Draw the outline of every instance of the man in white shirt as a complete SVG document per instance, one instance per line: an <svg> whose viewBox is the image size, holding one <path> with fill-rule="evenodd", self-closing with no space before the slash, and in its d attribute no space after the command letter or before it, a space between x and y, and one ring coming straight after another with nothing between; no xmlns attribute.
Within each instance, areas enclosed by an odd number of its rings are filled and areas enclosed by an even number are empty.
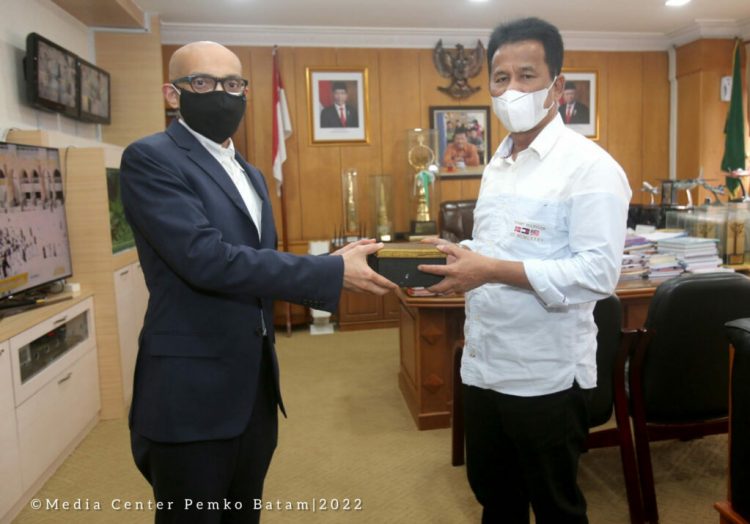
<svg viewBox="0 0 750 524"><path fill-rule="evenodd" d="M538 524L587 523L585 500L576 483L578 462L588 431L588 405L592 388L596 386L596 329L592 313L596 301L612 293L617 282L626 229L626 214L631 191L623 169L600 147L565 127L556 107L566 81L562 75L563 44L557 28L540 19L528 18L496 27L489 42L490 89L494 110L509 133L484 171L475 213L473 238L461 247L436 241L449 258L446 266L423 266L419 269L446 276L430 290L442 294L466 292L465 345L461 370L464 391L467 470L470 484L483 509L483 522L528 523L530 503Z"/></svg>

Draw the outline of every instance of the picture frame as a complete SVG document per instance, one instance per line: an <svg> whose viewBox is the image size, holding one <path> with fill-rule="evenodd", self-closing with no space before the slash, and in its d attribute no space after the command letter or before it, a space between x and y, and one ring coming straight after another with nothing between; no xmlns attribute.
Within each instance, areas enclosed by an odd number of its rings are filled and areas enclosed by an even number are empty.
<svg viewBox="0 0 750 524"><path fill-rule="evenodd" d="M436 156L439 167L439 177L470 177L481 176L492 155L490 129L490 106L429 106L430 127L436 131L438 150ZM457 129L466 129L466 142L475 148L478 162L468 160L475 156L470 153L465 154L455 153L456 149L463 151L467 148L454 144L454 134Z"/></svg>
<svg viewBox="0 0 750 524"><path fill-rule="evenodd" d="M598 88L598 74L597 70L567 69L563 68L562 73L565 79L564 90L559 102L559 112L566 126L575 131L595 141L599 139ZM575 102L569 105L569 101Z"/></svg>
<svg viewBox="0 0 750 524"><path fill-rule="evenodd" d="M326 66L328 67L306 67L306 82L310 144L315 145L352 145L369 143L369 103L368 72L367 68Z"/></svg>

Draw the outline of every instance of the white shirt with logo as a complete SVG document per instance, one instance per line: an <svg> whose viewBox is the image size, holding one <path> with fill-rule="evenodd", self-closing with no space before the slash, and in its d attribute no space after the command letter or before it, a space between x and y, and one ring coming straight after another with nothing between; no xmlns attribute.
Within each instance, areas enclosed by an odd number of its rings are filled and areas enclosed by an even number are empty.
<svg viewBox="0 0 750 524"><path fill-rule="evenodd" d="M486 284L466 293L465 345L461 373L465 384L518 396L539 396L568 389L576 382L584 389L596 387L596 329L592 314L595 302L612 294L618 280L625 237L628 204L632 193L625 172L608 153L588 139L565 127L559 113L525 150L512 159L512 137L505 138L484 171L474 217L473 240L463 242L474 251L494 258L522 262L533 291L502 284Z"/></svg>

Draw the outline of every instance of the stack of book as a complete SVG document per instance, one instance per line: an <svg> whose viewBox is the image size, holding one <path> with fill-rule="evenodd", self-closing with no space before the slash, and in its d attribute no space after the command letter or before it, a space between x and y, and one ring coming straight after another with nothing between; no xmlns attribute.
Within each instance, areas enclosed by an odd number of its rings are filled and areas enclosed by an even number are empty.
<svg viewBox="0 0 750 524"><path fill-rule="evenodd" d="M726 271L731 273L732 269L721 267L722 260L718 255L718 239L693 237L683 237L663 240L658 242L657 250L660 254L669 255L676 257L682 267L688 272L695 273L718 272Z"/></svg>
<svg viewBox="0 0 750 524"><path fill-rule="evenodd" d="M648 258L647 268L648 266L648 277L652 279L670 278L678 276L685 271L674 254L658 252L650 255Z"/></svg>
<svg viewBox="0 0 750 524"><path fill-rule="evenodd" d="M655 252L656 248L656 244L644 237L636 234L630 233L626 238L622 261L620 277L620 281L634 280L648 277L647 261L650 254Z"/></svg>
<svg viewBox="0 0 750 524"><path fill-rule="evenodd" d="M641 278L647 278L648 270L646 266L647 262L647 256L641 253L628 254L623 254L620 278L621 281L641 279Z"/></svg>

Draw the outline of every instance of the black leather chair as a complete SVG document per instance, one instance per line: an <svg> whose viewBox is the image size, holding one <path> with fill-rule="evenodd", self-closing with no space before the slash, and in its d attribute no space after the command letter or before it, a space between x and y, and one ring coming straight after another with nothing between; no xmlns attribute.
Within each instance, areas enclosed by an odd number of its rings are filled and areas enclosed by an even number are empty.
<svg viewBox="0 0 750 524"><path fill-rule="evenodd" d="M462 240L471 239L472 235L474 219L474 209L476 204L476 200L460 200L456 201L445 201L440 204L440 210L439 225L440 237L448 240L452 242L458 242Z"/></svg>
<svg viewBox="0 0 750 524"><path fill-rule="evenodd" d="M628 415L627 399L625 395L625 360L630 348L622 346L621 325L623 316L621 303L615 294L605 299L598 301L594 309L594 318L598 329L597 340L597 387L593 392L590 413L589 428L595 428L608 422L614 409L617 427L591 431L586 443L587 449L614 446L619 446L620 451L631 523L638 524L643 523L643 513L634 447ZM464 465L464 428L460 365L464 344L462 340L457 342L454 348L452 436L452 465ZM614 374L616 369L620 370L619 375ZM622 393L616 398L615 391Z"/></svg>
<svg viewBox="0 0 750 524"><path fill-rule="evenodd" d="M666 281L657 288L649 307L645 329L625 335L625 345L632 349L629 368L630 404L639 474L646 522L659 522L649 442L668 439L686 439L727 432L729 343L724 331L724 324L731 320L750 316L750 279L737 273L711 273L682 276Z"/></svg>
<svg viewBox="0 0 750 524"><path fill-rule="evenodd" d="M715 505L720 514L720 523L735 524L750 522L750 317L728 322L725 326L728 337L734 348L731 370L730 410L729 483L729 500Z"/></svg>

